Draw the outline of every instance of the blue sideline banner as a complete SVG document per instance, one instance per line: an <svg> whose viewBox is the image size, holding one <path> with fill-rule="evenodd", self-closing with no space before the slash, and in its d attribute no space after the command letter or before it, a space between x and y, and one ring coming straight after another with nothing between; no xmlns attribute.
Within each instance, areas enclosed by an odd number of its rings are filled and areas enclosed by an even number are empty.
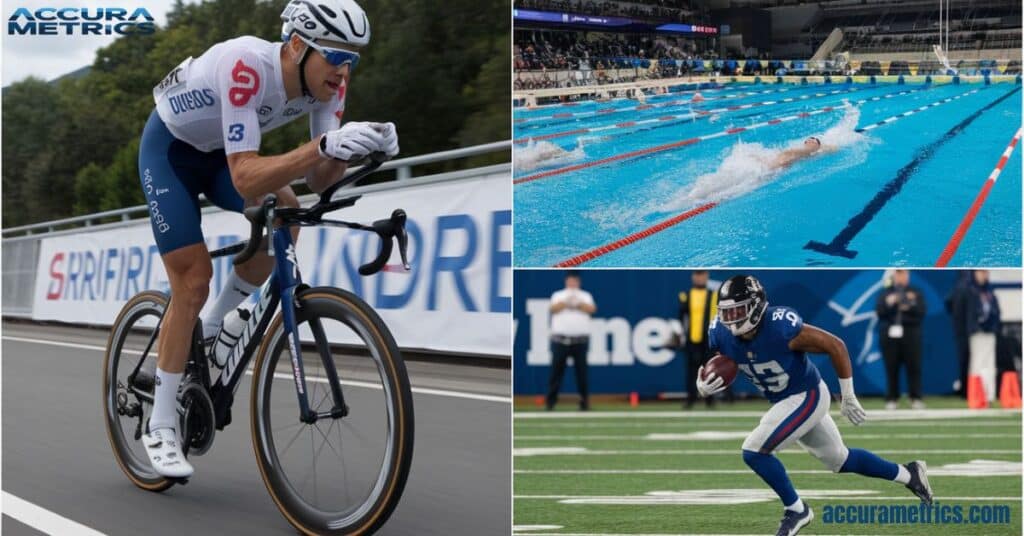
<svg viewBox="0 0 1024 536"><path fill-rule="evenodd" d="M680 331L678 293L690 287L690 272L669 270L591 270L582 272L582 287L593 295L598 309L593 318L590 350L588 358L590 389L593 394L638 392L643 396L686 391L685 368L681 352L665 345L673 331ZM762 270L750 271L764 283L770 304L794 307L806 322L834 333L846 342L853 364L858 394L882 395L885 388L885 373L880 349L875 304L878 293L883 289L883 271L818 270ZM534 395L546 392L551 360L549 340L549 297L564 286L563 270L517 270L514 277L514 394ZM921 289L928 309L923 328L923 390L930 395L951 393L959 371L950 319L944 310L944 299L956 283L961 272L940 270L912 271L911 284ZM839 392L836 376L827 355L810 356L833 392ZM756 388L741 376L732 387L736 393L757 393ZM711 285L714 289L736 271L712 270ZM1012 303L1019 309L1020 276L1017 272L1014 284L1008 285ZM567 369L561 392L577 392L572 371Z"/></svg>

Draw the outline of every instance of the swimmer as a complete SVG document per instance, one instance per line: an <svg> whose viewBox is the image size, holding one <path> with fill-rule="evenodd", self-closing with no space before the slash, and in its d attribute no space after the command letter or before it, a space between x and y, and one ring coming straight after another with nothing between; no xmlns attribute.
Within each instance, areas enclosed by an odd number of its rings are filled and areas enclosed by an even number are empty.
<svg viewBox="0 0 1024 536"><path fill-rule="evenodd" d="M804 141L802 147L791 149L787 149L783 151L768 163L768 167L773 170L787 167L799 160L810 157L823 152L831 152L837 150L836 146L824 145L818 137L811 136Z"/></svg>
<svg viewBox="0 0 1024 536"><path fill-rule="evenodd" d="M691 99L690 103L697 103L702 102L706 99L698 92L696 92Z"/></svg>

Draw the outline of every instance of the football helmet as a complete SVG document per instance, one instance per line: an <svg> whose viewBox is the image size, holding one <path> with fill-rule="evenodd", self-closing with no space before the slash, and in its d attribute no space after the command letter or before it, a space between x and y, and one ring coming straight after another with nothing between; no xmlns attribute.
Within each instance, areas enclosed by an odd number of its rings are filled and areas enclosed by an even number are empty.
<svg viewBox="0 0 1024 536"><path fill-rule="evenodd" d="M762 285L755 277L747 275L737 275L726 281L719 289L718 312L719 321L725 325L733 335L739 336L755 331L762 321L768 305L766 294Z"/></svg>

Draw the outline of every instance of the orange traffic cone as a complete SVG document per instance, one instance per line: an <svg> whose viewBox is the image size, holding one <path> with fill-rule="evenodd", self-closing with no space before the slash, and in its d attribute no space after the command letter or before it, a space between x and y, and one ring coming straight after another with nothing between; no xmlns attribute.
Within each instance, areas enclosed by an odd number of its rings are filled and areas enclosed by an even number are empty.
<svg viewBox="0 0 1024 536"><path fill-rule="evenodd" d="M1017 373L1013 371L1006 371L1002 376L1002 383L1000 391L1000 404L1002 408L1022 408L1019 382Z"/></svg>
<svg viewBox="0 0 1024 536"><path fill-rule="evenodd" d="M632 407L638 407L639 403L639 397L637 392L631 392L629 396L629 400L631 408Z"/></svg>
<svg viewBox="0 0 1024 536"><path fill-rule="evenodd" d="M969 409L983 409L988 407L988 402L983 384L982 379L979 375L970 375L968 379L968 388L967 392L968 406Z"/></svg>

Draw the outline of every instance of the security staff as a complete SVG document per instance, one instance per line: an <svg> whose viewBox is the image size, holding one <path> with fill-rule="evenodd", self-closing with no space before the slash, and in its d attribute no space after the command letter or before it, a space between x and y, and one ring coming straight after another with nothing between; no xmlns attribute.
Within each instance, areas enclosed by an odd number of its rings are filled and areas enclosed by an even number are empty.
<svg viewBox="0 0 1024 536"><path fill-rule="evenodd" d="M888 385L886 399L886 409L896 409L900 395L899 384L899 371L902 365L906 366L910 398L913 409L921 409L925 407L922 400L921 383L922 324L927 310L924 297L920 290L909 284L910 276L909 271L900 269L892 272L890 285L879 294L876 305L876 312L879 320L880 340L882 353L886 369Z"/></svg>
<svg viewBox="0 0 1024 536"><path fill-rule="evenodd" d="M550 300L551 322L551 338L552 366L546 403L546 407L549 411L555 406L568 359L572 357L580 400L579 407L583 412L589 409L587 374L587 356L589 347L590 317L597 309L590 293L582 290L578 272L567 272L565 276L565 288L554 293Z"/></svg>
<svg viewBox="0 0 1024 536"><path fill-rule="evenodd" d="M692 286L689 290L679 293L678 298L680 303L679 316L683 332L680 338L687 370L687 396L686 409L691 408L697 400L696 381L697 371L707 358L708 348L707 335L710 322L717 315L717 292L708 289L709 272L705 270L696 270L691 273ZM709 407L714 405L714 397L708 397L704 399Z"/></svg>

